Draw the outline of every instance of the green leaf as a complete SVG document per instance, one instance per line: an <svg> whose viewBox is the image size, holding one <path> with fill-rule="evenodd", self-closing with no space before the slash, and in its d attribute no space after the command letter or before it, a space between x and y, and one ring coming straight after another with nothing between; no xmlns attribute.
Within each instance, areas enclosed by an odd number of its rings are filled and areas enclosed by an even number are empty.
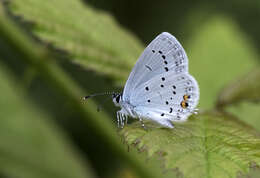
<svg viewBox="0 0 260 178"><path fill-rule="evenodd" d="M198 81L200 88L200 102L199 106L205 109L214 107L217 100L217 95L224 86L238 76L246 73L258 64L258 56L251 42L247 37L247 36L240 31L240 27L231 19L226 16L217 15L210 18L201 26L187 43L187 51L189 59L189 65L190 71Z"/></svg>
<svg viewBox="0 0 260 178"><path fill-rule="evenodd" d="M145 168L143 162L139 159L137 155L128 153L118 139L115 128L114 128L105 112L96 112L96 108L93 102L89 101L87 107L82 104L78 99L83 96L83 90L72 80L68 74L64 72L62 68L57 64L55 59L51 52L34 41L30 38L9 19L3 10L2 6L0 6L0 57L12 61L18 57L19 63L35 70L40 77L57 93L64 98L69 105L68 108L77 113L77 116L85 122L91 130L89 132L90 136L93 132L99 138L99 144L106 148L106 151L118 156L123 161L140 177L147 178L158 177L157 172Z"/></svg>
<svg viewBox="0 0 260 178"><path fill-rule="evenodd" d="M15 82L9 73L5 72L6 71L1 62L0 69L0 91L2 95L0 102L0 168L0 172L9 177L32 178L48 178L80 178L93 177L93 174L87 164L81 159L79 154L70 142L68 138L54 123L51 118L33 106L21 92L23 89L16 85Z"/></svg>
<svg viewBox="0 0 260 178"><path fill-rule="evenodd" d="M249 102L240 102L240 103L233 105L228 105L223 108L224 111L231 113L238 118L256 129L259 131L260 131L260 104Z"/></svg>
<svg viewBox="0 0 260 178"><path fill-rule="evenodd" d="M26 0L22 1L18 0L12 0L10 3L10 9L12 13L25 19L22 19L33 23L32 32L40 39L45 42L51 43L56 48L66 50L69 54L73 62L77 63L89 69L94 69L99 72L118 79L125 81L131 69L143 48L140 42L135 37L118 25L112 16L104 12L93 9L79 0L54 0L56 1L48 0L44 1L32 0Z"/></svg>
<svg viewBox="0 0 260 178"><path fill-rule="evenodd" d="M214 112L210 112L190 117L187 122L176 124L174 129L160 129L156 128L152 125L147 124L148 129L144 130L138 122L126 126L120 133L128 145L134 146L138 149L147 153L151 158L155 155L160 154L166 169L171 169L176 168L186 177L235 177L238 172L247 173L249 170L249 166L253 161L256 165L260 165L260 138L256 131L230 115Z"/></svg>
<svg viewBox="0 0 260 178"><path fill-rule="evenodd" d="M260 70L259 68L252 71L248 74L239 79L238 79L234 82L229 84L223 89L219 96L218 101L218 105L222 107L226 105L237 103L243 101L260 101L260 75Z"/></svg>
<svg viewBox="0 0 260 178"><path fill-rule="evenodd" d="M244 174L240 172L239 173L237 177L238 178L258 178L260 174L260 167L258 166L254 163L252 163L251 165L250 163L250 168L249 173L245 174Z"/></svg>
<svg viewBox="0 0 260 178"><path fill-rule="evenodd" d="M260 131L260 103L258 103L260 100L260 83L257 81L260 81L260 72L259 68L256 68L246 75L237 79L233 82L227 85L220 93L218 99L217 105L219 108L229 112L236 116L253 127Z"/></svg>
<svg viewBox="0 0 260 178"><path fill-rule="evenodd" d="M161 129L152 129L144 130L133 124L120 131L128 144L135 143L139 149L146 152L152 160L156 152L160 155L167 170L173 168L179 171L181 175L188 177L193 174L198 177L234 177L238 172L247 173L251 162L255 162L259 166L259 138L253 129L234 119L230 115L209 113L199 115L183 124L176 124L175 130ZM128 33L122 30L109 15L91 8L78 0L74 1L65 0L49 1L26 0L24 1L14 0L10 2L10 13L22 17L26 21L32 22L33 26L30 27L34 35L45 43L50 43L56 48L65 50L70 56L73 62L78 63L82 66L122 81L126 79L131 67L135 62L142 49L140 43ZM221 17L211 19L199 32L199 37L191 40L190 49L196 49L190 55L191 72L199 81L202 96L201 106L205 108L211 107L216 99L216 94L219 89L236 76L246 71L255 65L255 54L251 47L249 42L240 32L238 26L231 21ZM55 62L54 58L46 51L30 41L16 29L0 23L0 31L7 35L4 39L19 55L22 61L35 70L37 74L43 77L48 84L65 97L77 112L85 119L87 124L94 128L96 134L100 135L100 143L104 143L113 154L117 153L119 159L123 160L141 177L157 177L158 170L145 167L138 158L136 154L126 153L115 135L113 126L108 122L106 114L93 112L94 104L89 102L87 107L83 107L78 101L78 96L82 95L82 91ZM6 51L0 48L1 52L8 56ZM242 67L233 67L237 63ZM220 39L220 43L216 43L216 39ZM224 49L219 51L215 49Z"/></svg>

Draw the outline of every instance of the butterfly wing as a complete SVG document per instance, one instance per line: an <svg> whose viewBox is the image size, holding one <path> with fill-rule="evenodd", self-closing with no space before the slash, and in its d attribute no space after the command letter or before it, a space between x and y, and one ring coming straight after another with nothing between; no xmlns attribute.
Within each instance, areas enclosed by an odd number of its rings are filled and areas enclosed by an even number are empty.
<svg viewBox="0 0 260 178"><path fill-rule="evenodd" d="M174 71L169 71L154 77L146 82L142 84L135 89L135 93L131 96L130 103L137 108L135 110L147 111L147 113L141 113L142 116L158 121L163 120L177 120L182 121L186 119L194 110L198 103L199 97L199 89L198 85L196 81L190 74L186 73L182 73L176 75ZM150 113L154 114L150 117Z"/></svg>
<svg viewBox="0 0 260 178"><path fill-rule="evenodd" d="M154 39L147 47L139 58L132 71L126 83L123 93L123 101L130 101L131 96L135 91L137 87L146 82L152 78L163 73L171 72L173 76L182 73L188 73L188 59L186 54L183 48L176 38L167 32L163 32Z"/></svg>

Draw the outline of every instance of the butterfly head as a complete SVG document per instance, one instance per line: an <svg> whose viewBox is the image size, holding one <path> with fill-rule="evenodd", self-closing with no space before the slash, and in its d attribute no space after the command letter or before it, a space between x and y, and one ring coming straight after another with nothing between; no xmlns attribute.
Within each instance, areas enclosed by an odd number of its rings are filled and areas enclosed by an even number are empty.
<svg viewBox="0 0 260 178"><path fill-rule="evenodd" d="M114 93L113 95L112 93L112 98L115 105L117 106L121 106L122 98L122 94L120 93Z"/></svg>

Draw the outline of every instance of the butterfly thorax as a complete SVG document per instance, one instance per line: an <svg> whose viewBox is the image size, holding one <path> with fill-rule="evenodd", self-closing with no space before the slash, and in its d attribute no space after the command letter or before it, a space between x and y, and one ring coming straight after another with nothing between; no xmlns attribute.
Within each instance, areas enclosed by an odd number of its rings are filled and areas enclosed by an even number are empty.
<svg viewBox="0 0 260 178"><path fill-rule="evenodd" d="M134 106L129 103L128 101L124 101L122 98L122 93L118 93L120 94L113 94L112 97L113 101L115 105L116 106L121 107L121 112L125 114L126 115L128 115L135 118L136 116L137 115L133 112L134 110Z"/></svg>

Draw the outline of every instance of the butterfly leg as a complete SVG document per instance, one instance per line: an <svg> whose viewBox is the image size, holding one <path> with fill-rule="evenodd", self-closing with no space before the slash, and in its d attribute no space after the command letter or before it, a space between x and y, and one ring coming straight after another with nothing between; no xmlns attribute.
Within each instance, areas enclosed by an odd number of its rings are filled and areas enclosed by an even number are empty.
<svg viewBox="0 0 260 178"><path fill-rule="evenodd" d="M128 117L125 113L124 115L124 124L127 124L127 119Z"/></svg>
<svg viewBox="0 0 260 178"><path fill-rule="evenodd" d="M122 120L122 123L121 124L123 129L124 125L126 125L128 120L128 115L122 112L120 112Z"/></svg>
<svg viewBox="0 0 260 178"><path fill-rule="evenodd" d="M118 129L120 125L120 115L118 110L117 113L117 119Z"/></svg>
<svg viewBox="0 0 260 178"><path fill-rule="evenodd" d="M138 117L140 122L141 122L141 125L145 130L146 128L144 124L143 119L140 117Z"/></svg>
<svg viewBox="0 0 260 178"><path fill-rule="evenodd" d="M121 127L122 129L124 127L125 117L124 113L121 113L122 120Z"/></svg>
<svg viewBox="0 0 260 178"><path fill-rule="evenodd" d="M119 111L117 111L117 116L118 128L121 128L119 127L123 128L123 117L121 112Z"/></svg>
<svg viewBox="0 0 260 178"><path fill-rule="evenodd" d="M119 112L120 118L120 128L123 128L124 126L123 121L124 123L123 113Z"/></svg>
<svg viewBox="0 0 260 178"><path fill-rule="evenodd" d="M121 111L117 111L117 115L118 121L117 119L118 123L118 127L119 127L123 128L126 123L127 125L128 117L128 113L123 109L119 110Z"/></svg>

